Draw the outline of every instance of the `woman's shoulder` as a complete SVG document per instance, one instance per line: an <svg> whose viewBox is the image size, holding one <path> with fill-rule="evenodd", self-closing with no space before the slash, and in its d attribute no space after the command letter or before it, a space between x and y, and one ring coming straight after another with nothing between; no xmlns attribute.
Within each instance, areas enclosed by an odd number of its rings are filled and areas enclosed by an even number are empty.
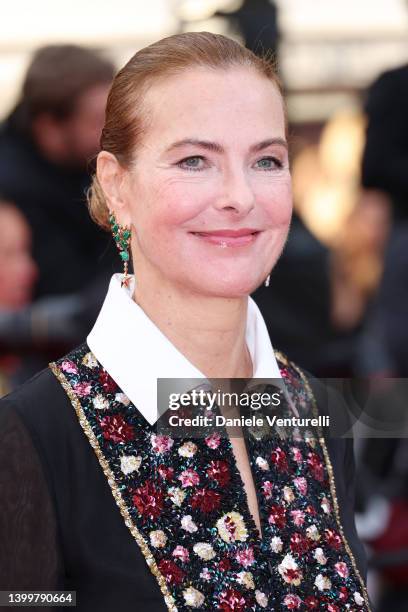
<svg viewBox="0 0 408 612"><path fill-rule="evenodd" d="M72 427L77 430L76 418L69 399L51 364L37 373L19 387L0 399L0 418L4 423L6 419L17 419L23 422L26 427L32 434L46 438L51 434L54 439L58 436L58 432L65 435ZM73 351L82 351L86 345L82 344ZM69 356L64 356L59 361L63 361Z"/></svg>

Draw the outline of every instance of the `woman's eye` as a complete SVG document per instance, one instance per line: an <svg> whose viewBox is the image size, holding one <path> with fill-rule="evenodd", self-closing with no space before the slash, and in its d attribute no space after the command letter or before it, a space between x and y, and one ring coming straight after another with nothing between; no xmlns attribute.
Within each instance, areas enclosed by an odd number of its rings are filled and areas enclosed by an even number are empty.
<svg viewBox="0 0 408 612"><path fill-rule="evenodd" d="M199 171L204 169L204 158L201 156L192 156L184 159L177 163L178 166L184 169L195 171Z"/></svg>
<svg viewBox="0 0 408 612"><path fill-rule="evenodd" d="M283 166L282 162L278 159L274 157L266 157L261 159L256 162L257 167L261 169L262 170L270 170L278 168L282 168Z"/></svg>

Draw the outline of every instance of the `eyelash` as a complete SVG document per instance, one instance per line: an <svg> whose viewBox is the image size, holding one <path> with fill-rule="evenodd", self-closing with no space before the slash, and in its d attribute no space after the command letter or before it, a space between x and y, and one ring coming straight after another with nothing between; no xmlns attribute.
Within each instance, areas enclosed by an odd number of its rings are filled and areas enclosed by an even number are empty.
<svg viewBox="0 0 408 612"><path fill-rule="evenodd" d="M183 159L176 163L177 166L188 171L197 172L203 171L205 168L190 167L182 165L189 160L194 159L198 159L206 161L206 157L198 155L196 156L190 156ZM283 164L278 158L271 156L266 156L256 161L259 162L265 160L272 161L276 165L276 169L283 169ZM266 172L271 171L275 168L269 168L262 170Z"/></svg>

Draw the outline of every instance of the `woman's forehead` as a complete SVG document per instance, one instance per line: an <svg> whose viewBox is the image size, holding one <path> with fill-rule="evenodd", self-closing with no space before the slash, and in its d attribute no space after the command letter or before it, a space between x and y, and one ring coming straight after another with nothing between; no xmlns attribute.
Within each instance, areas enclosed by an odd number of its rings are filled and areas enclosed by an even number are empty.
<svg viewBox="0 0 408 612"><path fill-rule="evenodd" d="M174 75L152 86L146 96L144 102L149 117L148 128L145 135L149 141L159 137L162 142L175 138L179 139L188 138L192 136L208 139L211 135L227 136L232 131L238 130L244 135L252 130L254 138L285 137L285 121L282 97L276 85L269 79L259 74L253 69L237 67L226 70L217 70L198 68L187 70L180 74Z"/></svg>

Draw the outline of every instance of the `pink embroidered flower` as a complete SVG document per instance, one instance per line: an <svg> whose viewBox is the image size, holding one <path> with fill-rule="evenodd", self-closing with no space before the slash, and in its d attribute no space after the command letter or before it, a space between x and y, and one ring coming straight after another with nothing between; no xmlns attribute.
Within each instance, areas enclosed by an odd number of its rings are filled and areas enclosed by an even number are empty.
<svg viewBox="0 0 408 612"><path fill-rule="evenodd" d="M137 488L133 496L133 502L141 515L150 519L156 519L160 515L163 508L164 500L164 496L163 491L152 482L148 480L141 486Z"/></svg>
<svg viewBox="0 0 408 612"><path fill-rule="evenodd" d="M151 439L152 447L154 451L161 454L169 451L173 445L174 441L171 437L164 435L160 435L152 434Z"/></svg>
<svg viewBox="0 0 408 612"><path fill-rule="evenodd" d="M75 363L70 360L64 360L61 365L61 369L65 372L72 374L78 374L78 369Z"/></svg>
<svg viewBox="0 0 408 612"><path fill-rule="evenodd" d="M166 481L170 481L173 479L174 475L174 468L166 466L162 463L158 468L158 472L161 478Z"/></svg>
<svg viewBox="0 0 408 612"><path fill-rule="evenodd" d="M322 482L324 478L323 464L318 455L314 452L310 451L308 455L307 463L309 467L313 477L320 482Z"/></svg>
<svg viewBox="0 0 408 612"><path fill-rule="evenodd" d="M293 521L296 526L302 526L304 522L305 515L304 511L300 510L292 510L290 513Z"/></svg>
<svg viewBox="0 0 408 612"><path fill-rule="evenodd" d="M291 449L293 457L296 463L299 463L303 460L301 450L297 447L292 447Z"/></svg>
<svg viewBox="0 0 408 612"><path fill-rule="evenodd" d="M325 537L328 545L335 550L339 550L342 546L342 541L340 536L335 530L327 529L325 531Z"/></svg>
<svg viewBox="0 0 408 612"><path fill-rule="evenodd" d="M340 608L338 606L333 603L328 603L327 608L327 612L340 612Z"/></svg>
<svg viewBox="0 0 408 612"><path fill-rule="evenodd" d="M347 566L346 563L342 562L337 562L334 567L339 575L340 576L343 578L347 578L349 574L349 571Z"/></svg>
<svg viewBox="0 0 408 612"><path fill-rule="evenodd" d="M108 415L99 419L100 425L102 429L104 439L113 441L117 443L126 442L133 440L135 436L133 427L127 423L121 415Z"/></svg>
<svg viewBox="0 0 408 612"><path fill-rule="evenodd" d="M195 509L199 508L202 512L207 513L211 512L219 508L221 501L221 495L214 491L206 489L201 489L196 491L191 498L191 507Z"/></svg>
<svg viewBox="0 0 408 612"><path fill-rule="evenodd" d="M302 477L296 477L293 481L297 489L301 494L302 495L306 495L307 493L307 487L308 489L306 478Z"/></svg>
<svg viewBox="0 0 408 612"><path fill-rule="evenodd" d="M283 601L283 603L289 610L299 609L302 602L302 601L297 595L293 594L290 594L286 595Z"/></svg>
<svg viewBox="0 0 408 612"><path fill-rule="evenodd" d="M220 596L219 601L218 609L224 612L245 612L248 608L248 603L245 597L238 591L234 589L230 588L222 592Z"/></svg>
<svg viewBox="0 0 408 612"><path fill-rule="evenodd" d="M288 463L287 459L286 454L280 447L277 447L271 454L271 460L272 462L275 466L278 471L285 472L288 470Z"/></svg>
<svg viewBox="0 0 408 612"><path fill-rule="evenodd" d="M218 448L220 444L221 440L221 436L217 433L214 433L209 435L209 436L205 438L205 442L209 448L214 449Z"/></svg>
<svg viewBox="0 0 408 612"><path fill-rule="evenodd" d="M272 482L268 481L264 481L261 488L266 498L269 499L272 495L273 490L273 486Z"/></svg>
<svg viewBox="0 0 408 612"><path fill-rule="evenodd" d="M252 565L255 561L253 548L249 547L249 548L244 549L237 552L235 556L236 561L241 565L246 568Z"/></svg>
<svg viewBox="0 0 408 612"><path fill-rule="evenodd" d="M102 386L103 390L107 393L113 393L117 388L117 386L113 379L110 376L107 371L103 370L102 370L99 375L99 381Z"/></svg>
<svg viewBox="0 0 408 612"><path fill-rule="evenodd" d="M168 583L177 585L182 583L185 576L185 572L180 568L171 560L162 559L158 564L158 568L160 572L165 578Z"/></svg>
<svg viewBox="0 0 408 612"><path fill-rule="evenodd" d="M182 472L178 478L181 482L183 487L196 486L199 482L199 476L195 470L191 469L187 469Z"/></svg>
<svg viewBox="0 0 408 612"><path fill-rule="evenodd" d="M189 554L188 550L184 547L180 545L177 545L173 551L172 556L179 559L181 562L185 563L189 561Z"/></svg>
<svg viewBox="0 0 408 612"><path fill-rule="evenodd" d="M80 382L74 385L73 384L73 389L76 394L81 397L88 396L91 392L92 387L90 382Z"/></svg>
<svg viewBox="0 0 408 612"><path fill-rule="evenodd" d="M210 479L215 480L220 487L224 487L229 484L231 478L230 471L229 467L227 462L219 460L217 461L211 461L209 466L207 469L207 474Z"/></svg>
<svg viewBox="0 0 408 612"><path fill-rule="evenodd" d="M281 506L272 505L270 509L268 520L270 524L275 524L279 529L283 528L286 524L286 517L285 508Z"/></svg>

